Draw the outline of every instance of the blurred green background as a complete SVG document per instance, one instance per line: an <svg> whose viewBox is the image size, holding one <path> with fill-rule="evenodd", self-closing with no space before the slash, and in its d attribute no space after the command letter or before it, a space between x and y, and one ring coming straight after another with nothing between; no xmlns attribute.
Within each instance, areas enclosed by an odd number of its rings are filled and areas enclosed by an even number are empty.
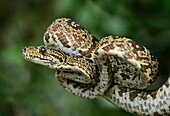
<svg viewBox="0 0 170 116"><path fill-rule="evenodd" d="M43 44L42 37L47 28L56 18L65 17L69 17L85 27L94 35L99 39L108 35L117 35L129 37L141 44L144 45L156 55L160 63L160 79L154 86L158 86L165 81L170 73L170 18L170 0L95 0L91 1L85 0L31 0L27 1L21 0L1 0L0 3L0 116L81 116L117 116L121 115L132 116L132 114L126 112L116 107L103 99L89 100L80 98L69 93L63 89L55 79L54 76L55 71L42 66L31 63L24 60L21 53L21 49L25 46L35 45L39 45Z"/></svg>

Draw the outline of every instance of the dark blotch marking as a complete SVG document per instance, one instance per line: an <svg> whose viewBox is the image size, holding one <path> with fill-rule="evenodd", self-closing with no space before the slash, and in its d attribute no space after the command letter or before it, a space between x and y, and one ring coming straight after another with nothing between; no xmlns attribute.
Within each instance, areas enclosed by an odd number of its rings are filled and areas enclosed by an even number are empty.
<svg viewBox="0 0 170 116"><path fill-rule="evenodd" d="M93 56L91 56L92 51L96 48L97 42L93 40L92 41L93 43L89 49L85 54L85 56L89 58Z"/></svg>
<svg viewBox="0 0 170 116"><path fill-rule="evenodd" d="M60 26L61 28L61 25L60 20L56 20L58 21L56 22L50 27L52 31L56 32L59 28Z"/></svg>
<svg viewBox="0 0 170 116"><path fill-rule="evenodd" d="M164 93L164 97L168 95L167 94L165 90Z"/></svg>
<svg viewBox="0 0 170 116"><path fill-rule="evenodd" d="M133 91L133 92L129 94L129 99L132 101L137 97L139 92L135 91Z"/></svg>
<svg viewBox="0 0 170 116"><path fill-rule="evenodd" d="M56 38L55 39L54 35L52 35L52 39L57 43Z"/></svg>
<svg viewBox="0 0 170 116"><path fill-rule="evenodd" d="M81 91L84 92L88 90L93 92L96 85L94 84L85 84L80 82L76 82L73 80L67 79L67 84L69 85L70 83L73 87L74 88L81 88ZM70 73L69 71L68 73Z"/></svg>
<svg viewBox="0 0 170 116"><path fill-rule="evenodd" d="M166 81L165 85L168 89L169 86L169 83L167 82Z"/></svg>
<svg viewBox="0 0 170 116"><path fill-rule="evenodd" d="M164 88L160 88L160 93L163 89Z"/></svg>
<svg viewBox="0 0 170 116"><path fill-rule="evenodd" d="M56 72L58 75L61 71L60 70L56 70Z"/></svg>
<svg viewBox="0 0 170 116"><path fill-rule="evenodd" d="M127 41L133 45L131 46L135 48L135 50L140 51L144 51L145 50L143 46L136 42L132 40L129 40L131 41ZM137 48L137 46L138 46L138 47Z"/></svg>
<svg viewBox="0 0 170 116"><path fill-rule="evenodd" d="M155 116L159 116L161 115L157 112L154 112L153 115Z"/></svg>
<svg viewBox="0 0 170 116"><path fill-rule="evenodd" d="M120 92L119 90L118 92L121 97L123 96L124 95L122 94L127 92L127 88L121 88Z"/></svg>
<svg viewBox="0 0 170 116"><path fill-rule="evenodd" d="M147 95L142 95L144 96L140 96L143 100L147 100Z"/></svg>
<svg viewBox="0 0 170 116"><path fill-rule="evenodd" d="M80 76L83 74L80 73L76 73Z"/></svg>
<svg viewBox="0 0 170 116"><path fill-rule="evenodd" d="M152 91L154 92L151 92L150 96L152 96L154 100L156 97L157 91Z"/></svg>
<svg viewBox="0 0 170 116"><path fill-rule="evenodd" d="M57 59L61 62L64 62L66 60L62 58L62 56L51 54L50 55Z"/></svg>
<svg viewBox="0 0 170 116"><path fill-rule="evenodd" d="M49 43L49 39L50 39L49 33L45 33L44 37L45 37L46 42Z"/></svg>
<svg viewBox="0 0 170 116"><path fill-rule="evenodd" d="M69 48L71 47L68 45L69 42L62 32L58 33L56 33L56 35L58 38L58 39L64 47ZM57 41L54 39L57 39L53 37L54 41Z"/></svg>
<svg viewBox="0 0 170 116"><path fill-rule="evenodd" d="M123 80L130 79L130 76L125 74L126 73L121 73L120 75L122 76Z"/></svg>
<svg viewBox="0 0 170 116"><path fill-rule="evenodd" d="M70 19L67 21L67 24L71 27L76 30L84 30L82 31L86 30L84 27L78 24L74 21Z"/></svg>
<svg viewBox="0 0 170 116"><path fill-rule="evenodd" d="M121 37L117 36L112 36L114 35L110 36L114 39L119 39Z"/></svg>
<svg viewBox="0 0 170 116"><path fill-rule="evenodd" d="M110 49L114 49L114 46L111 44L108 45L102 48L104 51L109 51Z"/></svg>
<svg viewBox="0 0 170 116"><path fill-rule="evenodd" d="M63 71L64 73L73 74L75 73L73 72L67 71Z"/></svg>

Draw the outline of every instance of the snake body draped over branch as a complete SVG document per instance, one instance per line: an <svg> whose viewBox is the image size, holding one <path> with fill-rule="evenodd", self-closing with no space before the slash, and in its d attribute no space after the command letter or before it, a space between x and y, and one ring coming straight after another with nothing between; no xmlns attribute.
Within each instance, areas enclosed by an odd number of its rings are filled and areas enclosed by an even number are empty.
<svg viewBox="0 0 170 116"><path fill-rule="evenodd" d="M24 58L32 62L47 66L50 68L57 70L56 73L56 77L59 81L61 85L68 91L78 96L91 99L95 98L102 97L121 108L129 112L140 115L165 115L170 114L170 77L164 85L157 90L152 91L150 90L146 90L155 80L157 78L158 70L158 64L157 60L144 46L140 45L132 40L124 37L114 36L108 36L103 38L99 41L84 28L70 19L66 18L62 18L56 20L50 25L45 33L43 38L45 46L37 46L25 47L23 50L23 54Z"/></svg>

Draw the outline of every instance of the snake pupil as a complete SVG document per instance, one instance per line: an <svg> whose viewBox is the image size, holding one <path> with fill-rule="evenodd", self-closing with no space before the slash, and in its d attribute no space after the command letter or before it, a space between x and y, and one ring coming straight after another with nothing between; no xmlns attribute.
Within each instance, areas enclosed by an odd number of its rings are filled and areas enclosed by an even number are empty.
<svg viewBox="0 0 170 116"><path fill-rule="evenodd" d="M40 54L41 53L45 53L46 52L46 48L43 46L42 45L39 49Z"/></svg>

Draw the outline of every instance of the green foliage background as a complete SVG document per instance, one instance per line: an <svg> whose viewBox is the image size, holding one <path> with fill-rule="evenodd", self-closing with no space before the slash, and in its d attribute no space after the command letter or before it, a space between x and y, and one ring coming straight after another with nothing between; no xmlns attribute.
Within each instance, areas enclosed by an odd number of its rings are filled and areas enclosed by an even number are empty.
<svg viewBox="0 0 170 116"><path fill-rule="evenodd" d="M25 46L35 45L39 45L43 44L42 37L47 28L56 18L65 17L69 17L85 27L99 39L108 35L117 35L129 37L151 50L157 57L160 63L160 75L159 82L155 83L155 86L160 86L161 83L165 82L170 72L170 17L170 0L95 0L91 1L87 0L31 0L27 1L21 0L1 0L0 3L0 74L0 116L81 116L117 116L121 115L132 116L132 115L116 107L103 99L89 100L80 98L71 94L64 90L54 78L55 71L42 66L31 63L24 60L21 53L21 49Z"/></svg>

